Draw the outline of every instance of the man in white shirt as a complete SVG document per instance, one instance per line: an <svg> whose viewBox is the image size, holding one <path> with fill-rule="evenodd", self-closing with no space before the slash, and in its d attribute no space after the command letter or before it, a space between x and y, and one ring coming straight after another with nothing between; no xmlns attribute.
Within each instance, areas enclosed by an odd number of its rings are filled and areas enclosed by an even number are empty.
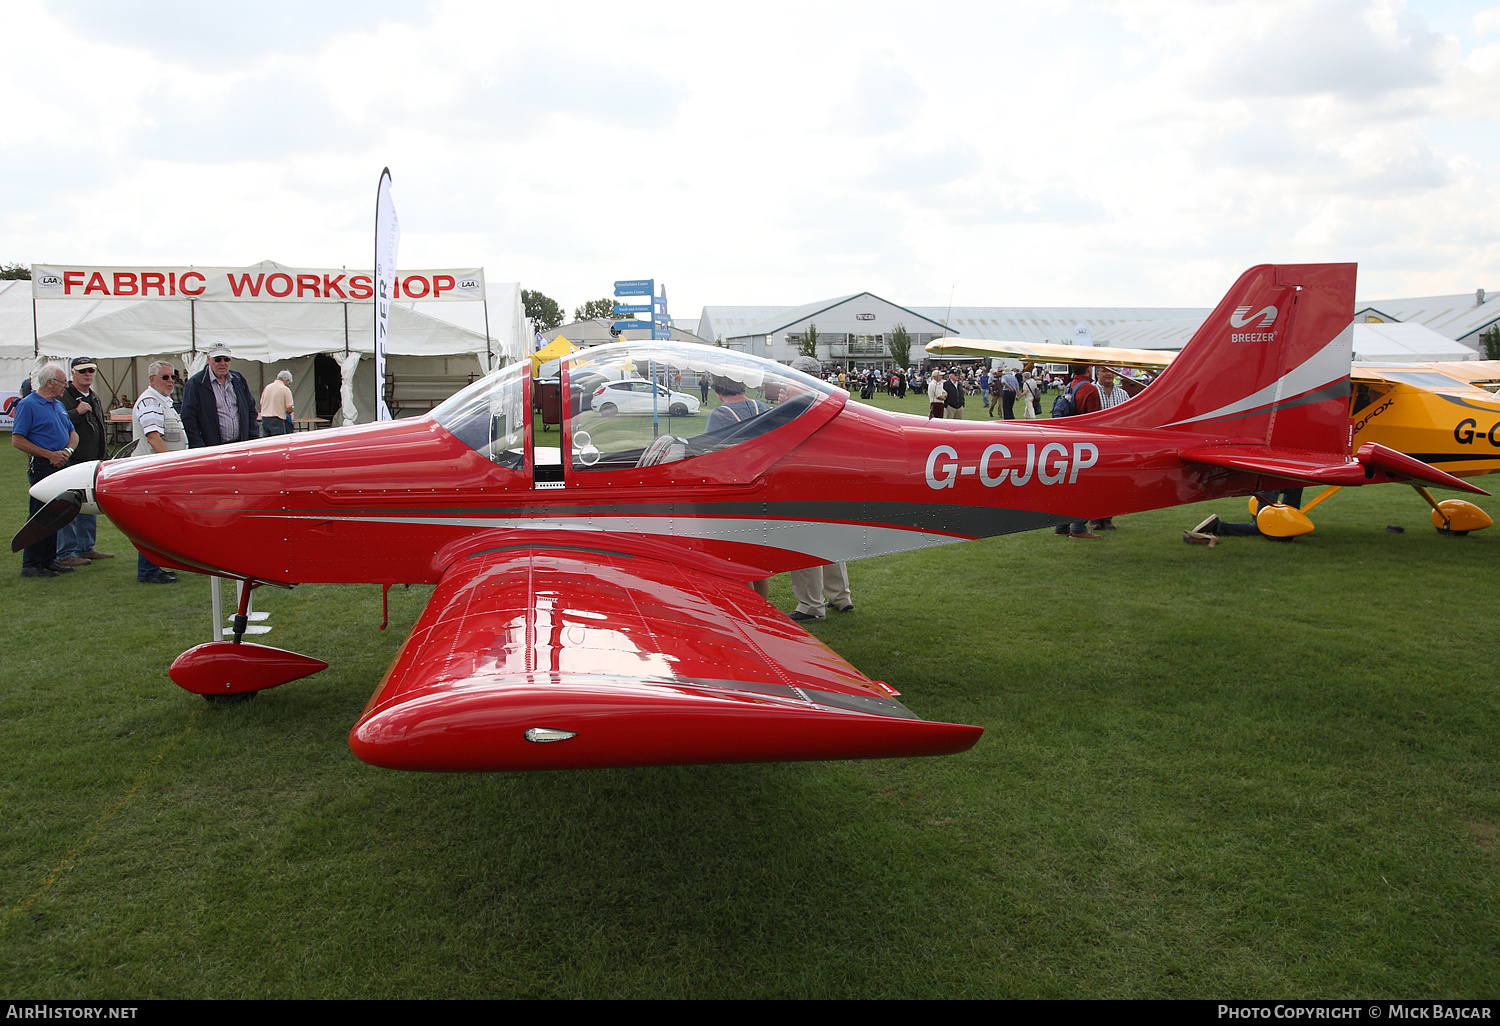
<svg viewBox="0 0 1500 1026"><path fill-rule="evenodd" d="M155 361L148 366L148 386L137 399L132 410L132 433L136 444L132 456L183 450L188 447L182 421L174 406L172 398L175 368L169 361ZM138 554L137 578L139 583L156 584L176 584L177 576L170 571L158 567L142 554Z"/></svg>

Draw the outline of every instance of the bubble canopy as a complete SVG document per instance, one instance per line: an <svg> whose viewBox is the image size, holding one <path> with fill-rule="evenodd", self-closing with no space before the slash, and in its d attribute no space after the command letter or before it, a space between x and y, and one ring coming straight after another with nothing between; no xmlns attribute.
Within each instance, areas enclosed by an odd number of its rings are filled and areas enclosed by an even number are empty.
<svg viewBox="0 0 1500 1026"><path fill-rule="evenodd" d="M633 341L585 350L566 357L570 382L580 386L580 408L570 421L571 467L575 473L655 466L716 452L764 434L795 419L837 391L819 380L765 359L715 347Z"/></svg>
<svg viewBox="0 0 1500 1026"><path fill-rule="evenodd" d="M716 347L654 342L627 342L578 351L561 361L572 400L564 403L564 465L579 473L652 466L720 451L785 425L840 392L822 381L768 360ZM527 362L497 371L456 394L433 411L432 416L460 440L496 463L519 468L524 459L524 432L530 429L530 411L523 410Z"/></svg>

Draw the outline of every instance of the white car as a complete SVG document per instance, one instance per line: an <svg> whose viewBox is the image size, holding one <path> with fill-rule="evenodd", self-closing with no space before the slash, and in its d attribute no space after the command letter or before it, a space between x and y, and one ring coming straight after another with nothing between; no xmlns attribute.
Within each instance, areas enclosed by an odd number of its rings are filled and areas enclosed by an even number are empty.
<svg viewBox="0 0 1500 1026"><path fill-rule="evenodd" d="M639 378L632 378L600 385L592 394L592 409L604 417L611 417L617 414L651 414L654 408L659 415L686 416L698 413L701 405L699 398L685 393L673 391Z"/></svg>

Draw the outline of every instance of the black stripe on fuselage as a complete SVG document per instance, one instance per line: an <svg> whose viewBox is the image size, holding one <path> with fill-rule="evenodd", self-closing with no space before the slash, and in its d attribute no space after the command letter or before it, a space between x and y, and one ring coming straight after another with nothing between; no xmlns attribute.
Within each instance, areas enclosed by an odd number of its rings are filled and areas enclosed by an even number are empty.
<svg viewBox="0 0 1500 1026"><path fill-rule="evenodd" d="M798 500L771 502L696 502L621 504L555 505L544 503L514 507L481 507L330 509L264 511L264 515L289 515L334 520L356 518L366 519L511 517L515 518L606 519L641 517L719 517L880 525L979 538L1039 529L1081 519L1069 514L938 503Z"/></svg>

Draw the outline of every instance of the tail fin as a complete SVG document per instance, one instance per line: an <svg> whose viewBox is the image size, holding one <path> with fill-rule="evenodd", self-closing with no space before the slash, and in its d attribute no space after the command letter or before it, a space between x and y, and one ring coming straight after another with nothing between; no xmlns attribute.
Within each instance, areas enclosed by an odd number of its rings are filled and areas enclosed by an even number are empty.
<svg viewBox="0 0 1500 1026"><path fill-rule="evenodd" d="M1162 375L1135 399L1089 418L1100 427L1157 429L1189 433L1197 440L1349 454L1348 401L1356 264L1262 265L1246 270Z"/></svg>

